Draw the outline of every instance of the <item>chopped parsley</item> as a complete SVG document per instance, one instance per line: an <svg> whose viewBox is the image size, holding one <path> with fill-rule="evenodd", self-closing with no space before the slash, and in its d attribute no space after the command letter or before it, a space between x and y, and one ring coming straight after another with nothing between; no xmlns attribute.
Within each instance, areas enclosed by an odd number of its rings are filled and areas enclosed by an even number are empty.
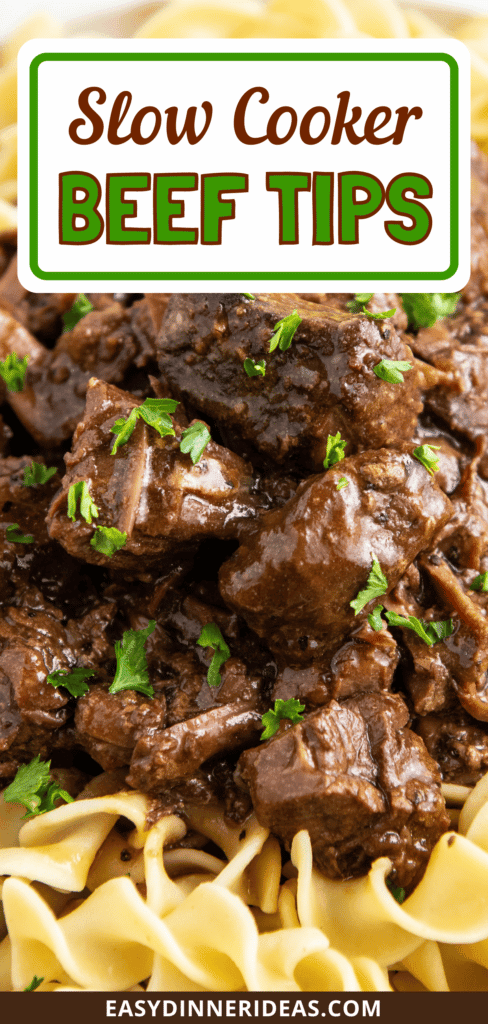
<svg viewBox="0 0 488 1024"><path fill-rule="evenodd" d="M66 802L73 802L73 798L56 783L51 780L50 773L50 761L42 762L39 754L28 764L24 764L20 766L12 783L4 790L3 797L6 802L18 803L24 806L28 812L22 817L28 819L54 809L55 803L58 799L62 799Z"/></svg>
<svg viewBox="0 0 488 1024"><path fill-rule="evenodd" d="M368 576L366 588L360 591L355 599L349 604L353 608L356 615L372 600L385 594L388 586L388 581L381 569L380 564L376 557L372 554L373 563L372 568Z"/></svg>
<svg viewBox="0 0 488 1024"><path fill-rule="evenodd" d="M475 577L470 585L470 589L474 591L488 592L488 572L485 572Z"/></svg>
<svg viewBox="0 0 488 1024"><path fill-rule="evenodd" d="M281 699L275 700L274 708L269 710L263 714L262 719L264 730L260 738L263 741L270 739L278 730L281 721L285 719L290 720L294 725L303 720L303 712L305 709L305 705L301 704L299 700L295 698L291 698L285 701Z"/></svg>
<svg viewBox="0 0 488 1024"><path fill-rule="evenodd" d="M272 353L278 346L283 353L289 348L297 329L302 321L302 319L298 314L296 308L293 312L275 324L273 329L274 333L270 341L269 353Z"/></svg>
<svg viewBox="0 0 488 1024"><path fill-rule="evenodd" d="M108 691L112 694L127 690L134 690L149 697L154 697L154 691L149 681L146 652L144 646L149 635L153 633L156 623L152 619L145 628L140 630L130 630L124 631L122 641L115 642L115 650L117 665L115 677Z"/></svg>
<svg viewBox="0 0 488 1024"><path fill-rule="evenodd" d="M425 622L413 616L406 618L388 610L385 614L389 625L407 628L415 632L428 646L432 646L436 643L449 637L453 632L454 627L452 619L435 622Z"/></svg>
<svg viewBox="0 0 488 1024"><path fill-rule="evenodd" d="M100 553L110 558L127 543L127 533L119 531L116 527L108 527L96 526L96 531L90 542L91 546Z"/></svg>
<svg viewBox="0 0 488 1024"><path fill-rule="evenodd" d="M381 614L384 609L383 605L379 604L374 608L373 612L368 615L368 622L371 627L376 631L380 631L383 627L383 620Z"/></svg>
<svg viewBox="0 0 488 1024"><path fill-rule="evenodd" d="M15 352L9 353L4 361L0 361L0 375L3 379L7 387L7 391L19 393L23 391L25 376L29 357L27 355L21 360Z"/></svg>
<svg viewBox="0 0 488 1024"><path fill-rule="evenodd" d="M28 986L25 987L23 991L33 991L37 989L41 985L44 980L44 977L37 977L35 974Z"/></svg>
<svg viewBox="0 0 488 1024"><path fill-rule="evenodd" d="M68 493L67 510L67 516L75 523L78 500L79 502L80 514L90 526L93 518L97 518L99 513L98 508L94 503L89 492L88 484L84 479L70 486Z"/></svg>
<svg viewBox="0 0 488 1024"><path fill-rule="evenodd" d="M56 472L56 467L48 467L34 461L32 463L24 468L23 486L29 487L33 487L47 483Z"/></svg>
<svg viewBox="0 0 488 1024"><path fill-rule="evenodd" d="M381 312L371 312L365 308L366 304L370 301L374 293L359 293L354 296L354 300L347 302L347 308L354 313L361 313L371 320L381 320L390 318L396 313L396 308Z"/></svg>
<svg viewBox="0 0 488 1024"><path fill-rule="evenodd" d="M221 679L220 670L222 666L230 657L230 650L218 626L214 622L205 624L197 641L200 646L207 648L211 648L214 652L207 674L207 681L209 686L215 687L221 685Z"/></svg>
<svg viewBox="0 0 488 1024"><path fill-rule="evenodd" d="M71 696L77 698L82 696L89 692L89 687L86 683L85 680L94 676L95 674L94 670L80 666L70 671L62 669L56 670L51 673L47 676L46 682L56 688L62 686L67 689Z"/></svg>
<svg viewBox="0 0 488 1024"><path fill-rule="evenodd" d="M253 301L255 300L255 296L250 293L242 293L244 297L251 301Z"/></svg>
<svg viewBox="0 0 488 1024"><path fill-rule="evenodd" d="M391 879L387 877L386 881L386 885L389 890L396 901L400 904L404 902L406 896L406 892L404 888L395 885Z"/></svg>
<svg viewBox="0 0 488 1024"><path fill-rule="evenodd" d="M76 325L85 315L93 310L93 306L84 293L80 293L70 309L63 314L64 332L65 333L73 329Z"/></svg>
<svg viewBox="0 0 488 1024"><path fill-rule="evenodd" d="M6 538L8 542L30 544L34 543L34 535L25 535L21 533L19 524L10 524L6 529Z"/></svg>
<svg viewBox="0 0 488 1024"><path fill-rule="evenodd" d="M409 326L415 329L432 327L437 320L454 313L460 296L454 293L419 293L415 294L401 293L403 306L408 318Z"/></svg>
<svg viewBox="0 0 488 1024"><path fill-rule="evenodd" d="M341 435L339 431L336 435L328 435L326 446L326 455L323 461L323 465L326 470L335 464L341 461L345 458L344 450L347 444L347 441L341 439Z"/></svg>
<svg viewBox="0 0 488 1024"><path fill-rule="evenodd" d="M413 365L406 361L398 360L384 359L373 367L373 371L376 376L389 383L404 383L403 373L413 369Z"/></svg>
<svg viewBox="0 0 488 1024"><path fill-rule="evenodd" d="M426 468L430 475L432 475L439 470L439 457L435 455L435 451L440 450L440 446L433 446L425 444L414 449L413 454L416 459Z"/></svg>
<svg viewBox="0 0 488 1024"><path fill-rule="evenodd" d="M180 450L183 454L189 454L194 465L199 461L207 444L211 441L211 435L207 426L202 421L196 421L183 431L179 446Z"/></svg>
<svg viewBox="0 0 488 1024"><path fill-rule="evenodd" d="M120 447L128 441L132 434L138 419L143 419L147 425L156 430L162 437L176 435L169 414L174 413L179 402L171 399L155 399L147 398L142 405L134 407L127 418L118 418L110 429L117 436L111 451L112 455L116 453Z"/></svg>
<svg viewBox="0 0 488 1024"><path fill-rule="evenodd" d="M260 360L259 362L256 362L250 358L246 358L243 364L244 372L250 377L254 377L259 376L264 377L266 372L266 364L264 360Z"/></svg>
<svg viewBox="0 0 488 1024"><path fill-rule="evenodd" d="M338 482L336 486L336 490L340 491L341 490L348 486L349 482L346 477L341 477Z"/></svg>

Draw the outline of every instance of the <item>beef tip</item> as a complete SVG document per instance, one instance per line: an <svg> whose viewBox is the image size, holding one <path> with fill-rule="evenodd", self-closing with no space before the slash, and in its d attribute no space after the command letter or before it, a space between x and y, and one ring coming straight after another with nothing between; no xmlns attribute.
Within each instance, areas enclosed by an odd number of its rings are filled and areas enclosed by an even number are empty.
<svg viewBox="0 0 488 1024"><path fill-rule="evenodd" d="M165 703L163 695L159 694L150 699L132 690L111 694L101 686L93 686L88 694L76 701L75 723L77 738L84 750L107 771L129 764L133 750L140 736L144 735L149 737L165 728Z"/></svg>
<svg viewBox="0 0 488 1024"><path fill-rule="evenodd" d="M441 715L429 714L415 721L413 728L420 736L430 754L438 764L444 782L470 786L475 785L488 769L488 726L484 723L477 721L461 708L450 713Z"/></svg>
<svg viewBox="0 0 488 1024"><path fill-rule="evenodd" d="M152 735L144 735L138 741L133 754L128 782L134 788L156 793L163 791L173 781L192 776L201 765L210 758L255 742L262 727L262 711L242 701L237 701L214 709Z"/></svg>
<svg viewBox="0 0 488 1024"><path fill-rule="evenodd" d="M196 410L216 421L233 448L245 441L262 454L280 463L294 459L298 465L318 470L323 462L328 434L340 430L352 447L381 447L411 438L421 406L418 375L415 369L406 374L399 403L398 387L377 378L372 368L384 358L409 361L413 355L389 321L373 322L365 316L334 307L325 307L290 294L262 294L250 302L238 294L172 295L157 342L161 372L175 395L189 401ZM296 309L302 320L287 352L277 349L267 361L266 377L248 378L243 368L244 359L262 360L268 353L270 340L277 322Z"/></svg>
<svg viewBox="0 0 488 1024"><path fill-rule="evenodd" d="M302 484L295 495L283 508L263 515L259 526L220 570L220 589L224 601L244 617L253 630L267 641L273 651L287 659L288 664L303 664L334 650L354 625L354 613L349 604L365 586L372 564L372 553L377 555L390 588L394 586L418 552L427 547L435 531L443 525L451 514L451 504L421 464L405 449L367 451L342 461L322 475L313 477ZM349 485L338 491L337 482L344 475Z"/></svg>
<svg viewBox="0 0 488 1024"><path fill-rule="evenodd" d="M415 884L423 873L432 847L449 824L440 790L440 778L437 767L419 738L407 728L408 710L400 697L387 694L365 694L340 704L335 701L306 717L302 723L284 729L262 746L243 752L239 762L240 775L249 785L257 820L277 834L289 849L296 832L306 828L310 834L316 865L330 878L348 878L365 873L374 859L385 855L391 859L396 883L407 888Z"/></svg>
<svg viewBox="0 0 488 1024"><path fill-rule="evenodd" d="M17 257L15 256L11 261L6 271L0 279L0 306L8 312L32 334L43 343L51 346L64 329L63 314L69 310L76 298L76 293L32 293L23 288L18 279L17 272Z"/></svg>
<svg viewBox="0 0 488 1024"><path fill-rule="evenodd" d="M210 441L199 462L194 466L189 455L180 452L178 436L163 438L139 419L130 439L112 456L111 451L115 438L110 428L118 417L127 417L138 404L132 396L94 379L90 383L85 414L74 435L72 453L66 456L67 473L63 480L63 489L54 500L49 513L49 533L73 555L96 564L107 564L114 570L125 570L135 576L164 568L168 573L190 557L204 537L233 538L237 536L240 524L256 514L256 503L250 494L251 470L240 457ZM82 521L71 522L66 515L68 489L79 480L85 480L99 512L98 525L115 526L127 535L127 544L110 559L95 550L90 543L95 528Z"/></svg>
<svg viewBox="0 0 488 1024"><path fill-rule="evenodd" d="M464 470L458 486L450 497L453 507L453 515L443 528L436 539L436 547L446 555L449 560L458 570L473 569L479 572L488 554L488 484L478 476L477 472L484 445L479 444L477 456L470 461Z"/></svg>

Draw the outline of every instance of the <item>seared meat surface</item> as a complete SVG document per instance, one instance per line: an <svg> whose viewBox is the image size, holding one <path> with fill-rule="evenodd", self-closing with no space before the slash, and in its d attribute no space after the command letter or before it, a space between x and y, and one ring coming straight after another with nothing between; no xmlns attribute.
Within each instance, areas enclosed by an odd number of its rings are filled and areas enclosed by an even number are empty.
<svg viewBox="0 0 488 1024"><path fill-rule="evenodd" d="M350 294L88 295L93 309L65 332L62 320L76 296L29 294L17 281L14 237L0 239L0 359L29 357L23 386L16 391L0 380L0 778L6 782L38 753L61 777L82 779L106 771L154 798L155 813L184 812L188 804L220 805L229 821L244 823L251 810L288 851L297 831L308 829L317 866L332 879L361 876L380 855L391 859L391 881L410 891L420 879L437 838L449 827L440 781L473 785L488 768L488 162L476 151L473 158L473 272L454 313L421 330L409 322L400 296L376 294L363 312ZM170 435L162 436L139 412L146 398L176 402ZM91 671L77 697L56 672ZM295 328L288 344L273 346L280 321L293 315ZM394 383L377 370L384 359L409 366ZM121 423L132 417L133 430L112 450ZM247 375L245 359L265 362L265 374ZM392 317L374 319L394 307Z"/></svg>

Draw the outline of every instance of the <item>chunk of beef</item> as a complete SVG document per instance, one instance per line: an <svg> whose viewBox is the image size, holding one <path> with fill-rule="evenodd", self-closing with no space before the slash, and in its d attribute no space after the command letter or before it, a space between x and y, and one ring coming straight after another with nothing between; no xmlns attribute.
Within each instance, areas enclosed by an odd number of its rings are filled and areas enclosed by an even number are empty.
<svg viewBox="0 0 488 1024"><path fill-rule="evenodd" d="M15 256L0 279L0 306L8 312L39 340L45 344L51 345L57 339L64 329L63 314L71 308L76 297L76 293L35 293L29 292L20 284L17 274L17 257Z"/></svg>
<svg viewBox="0 0 488 1024"><path fill-rule="evenodd" d="M488 484L477 475L478 468L484 446L480 444L477 456L470 461L464 470L460 482L450 497L453 507L453 514L436 539L436 547L443 552L458 570L473 569L479 572L488 557Z"/></svg>
<svg viewBox="0 0 488 1024"><path fill-rule="evenodd" d="M244 747L256 741L262 728L262 710L240 700L211 710L152 735L143 735L138 741L133 754L128 782L133 787L148 792L159 793L174 781L192 776L201 765L210 758L235 749Z"/></svg>
<svg viewBox="0 0 488 1024"><path fill-rule="evenodd" d="M367 694L345 701L342 705L333 700L328 707L308 715L302 723L283 729L268 742L241 755L239 766L241 776L249 785L256 815L261 824L271 829L289 848L294 835L304 828L310 833L316 865L331 878L346 878L365 873L374 859L385 855L391 858L395 882L408 888L421 878L432 847L449 824L440 790L440 775L419 737L406 728L409 712L400 697L387 694Z"/></svg>
<svg viewBox="0 0 488 1024"><path fill-rule="evenodd" d="M306 663L326 652L333 652L354 624L354 613L349 604L366 585L374 552L392 588L418 552L427 547L433 535L451 515L451 504L422 465L404 449L396 451L382 449L374 452L368 451L346 459L321 476L312 477L301 485L296 494L283 508L264 515L259 526L220 570L220 589L224 601L244 617L253 630L267 641L272 650L292 664ZM338 491L337 484L343 475L349 485Z"/></svg>
<svg viewBox="0 0 488 1024"><path fill-rule="evenodd" d="M448 714L437 715L429 714L416 720L413 727L420 736L430 754L438 764L443 781L467 786L474 785L488 771L488 726L474 719L460 707Z"/></svg>
<svg viewBox="0 0 488 1024"><path fill-rule="evenodd" d="M111 694L101 686L93 686L88 694L79 699L76 704L75 719L77 738L81 745L106 772L129 764L133 750L139 738L144 735L149 737L165 728L165 696L159 693L150 699L132 690Z"/></svg>
<svg viewBox="0 0 488 1024"><path fill-rule="evenodd" d="M379 379L372 370L382 359L411 360L411 352L388 321L375 322L342 308L322 306L289 294L259 295L252 302L237 294L172 295L157 342L161 372L175 395L187 400L199 411L217 422L233 448L245 441L267 457L282 463L295 459L298 465L319 469L323 461L328 434L340 430L352 447L381 447L411 438L421 406L418 374L415 368L406 375L399 403L398 387ZM296 309L302 320L286 353L277 349L266 361L266 377L249 378L242 367L246 358L260 360L267 356L275 324Z"/></svg>
<svg viewBox="0 0 488 1024"><path fill-rule="evenodd" d="M109 564L112 569L126 570L135 576L164 568L168 573L191 556L200 541L207 537L232 538L237 536L241 522L256 515L256 503L250 494L251 470L239 457L211 441L195 466L189 455L181 453L179 445L180 430L177 437L161 437L140 418L130 438L114 455L110 452L116 439L110 428L119 417L127 417L138 404L130 395L94 379L90 383L85 414L74 435L72 453L66 456L67 473L63 480L63 489L54 500L49 513L49 533L73 555L96 564ZM95 529L83 521L71 522L67 516L67 497L69 488L79 480L85 480L99 512L98 524L116 528L127 533L127 542L111 559L97 551L89 544Z"/></svg>

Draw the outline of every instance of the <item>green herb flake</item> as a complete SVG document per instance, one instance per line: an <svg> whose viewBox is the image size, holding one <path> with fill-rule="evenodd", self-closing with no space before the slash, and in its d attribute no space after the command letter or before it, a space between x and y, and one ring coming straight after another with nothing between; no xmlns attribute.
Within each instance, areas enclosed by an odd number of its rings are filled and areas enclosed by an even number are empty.
<svg viewBox="0 0 488 1024"><path fill-rule="evenodd" d="M207 445L211 440L211 435L207 426L202 421L196 421L183 431L180 443L180 451L184 454L189 454L194 465L199 461Z"/></svg>
<svg viewBox="0 0 488 1024"><path fill-rule="evenodd" d="M255 377L259 376L264 377L266 373L266 364L264 360L260 360L259 362L256 362L250 358L246 358L243 364L244 372L250 377Z"/></svg>
<svg viewBox="0 0 488 1024"><path fill-rule="evenodd" d="M323 465L325 470L329 469L333 465L341 461L345 458L344 450L347 444L347 441L341 439L341 435L339 431L336 435L328 435L326 445L326 455L323 461Z"/></svg>
<svg viewBox="0 0 488 1024"><path fill-rule="evenodd" d="M384 609L383 605L379 604L374 608L373 612L368 615L368 622L372 629L376 631L379 631L383 629L383 623L382 614L381 614Z"/></svg>
<svg viewBox="0 0 488 1024"><path fill-rule="evenodd" d="M94 676L96 671L80 666L69 671L63 669L55 670L47 676L46 682L56 688L62 686L67 689L72 697L78 698L88 693L90 689L85 680Z"/></svg>
<svg viewBox="0 0 488 1024"><path fill-rule="evenodd" d="M108 527L96 526L96 531L90 542L91 546L100 553L110 558L127 543L127 533L120 531L114 527Z"/></svg>
<svg viewBox="0 0 488 1024"><path fill-rule="evenodd" d="M430 475L432 475L439 470L439 457L435 455L435 451L440 450L440 446L433 446L425 444L414 449L413 454L416 459L426 468Z"/></svg>
<svg viewBox="0 0 488 1024"><path fill-rule="evenodd" d="M349 603L354 610L356 616L372 599L383 596L386 593L388 585L387 579L381 569L380 564L376 557L372 554L373 563L372 568L368 576L366 588L360 591L355 599Z"/></svg>
<svg viewBox="0 0 488 1024"><path fill-rule="evenodd" d="M25 987L23 991L34 991L41 985L44 980L44 977L37 977L35 974L28 986Z"/></svg>
<svg viewBox="0 0 488 1024"><path fill-rule="evenodd" d="M404 383L403 373L413 369L413 365L409 362L398 360L384 359L373 367L373 371L377 377L389 383Z"/></svg>
<svg viewBox="0 0 488 1024"><path fill-rule="evenodd" d="M152 619L145 628L140 630L128 630L124 632L122 640L115 643L115 651L117 663L116 674L108 692L112 694L127 690L134 690L148 697L154 697L154 691L149 681L146 652L144 646L149 635L153 634L156 624Z"/></svg>
<svg viewBox="0 0 488 1024"><path fill-rule="evenodd" d="M9 392L19 393L23 391L25 377L29 356L27 355L21 360L15 352L9 353L4 361L0 361L0 375L3 379Z"/></svg>
<svg viewBox="0 0 488 1024"><path fill-rule="evenodd" d="M73 329L76 325L85 315L93 310L93 306L85 294L80 293L70 309L63 314L64 329L63 334Z"/></svg>
<svg viewBox="0 0 488 1024"><path fill-rule="evenodd" d="M438 320L455 312L460 295L453 293L420 293L414 294L402 293L401 297L404 309L408 319L409 327L416 329L432 327Z"/></svg>
<svg viewBox="0 0 488 1024"><path fill-rule="evenodd" d="M110 453L115 454L119 448L128 441L134 430L138 419L143 419L147 424L158 432L161 437L170 436L175 436L175 431L169 414L174 413L179 403L171 399L153 399L147 398L141 406L134 407L127 418L118 418L110 429L117 436Z"/></svg>
<svg viewBox="0 0 488 1024"><path fill-rule="evenodd" d="M99 513L98 507L94 503L89 492L89 488L86 481L82 480L70 486L68 493L67 510L67 515L74 523L76 519L78 500L79 504L80 514L90 526L93 518L97 518Z"/></svg>
<svg viewBox="0 0 488 1024"><path fill-rule="evenodd" d="M214 652L207 674L207 681L209 686L214 687L221 685L221 679L220 670L222 666L230 657L230 650L218 626L211 621L204 626L198 639L197 644L205 648L211 648Z"/></svg>
<svg viewBox="0 0 488 1024"><path fill-rule="evenodd" d="M274 334L270 341L269 353L272 353L279 346L280 350L284 352L288 349L298 328L303 319L298 315L296 308L293 312L275 324L273 329Z"/></svg>
<svg viewBox="0 0 488 1024"><path fill-rule="evenodd" d="M370 301L374 293L359 293L354 296L354 299L349 301L346 305L349 310L354 313L361 313L371 320L382 320L391 318L396 313L396 308L381 312L371 312L365 308L366 304Z"/></svg>
<svg viewBox="0 0 488 1024"><path fill-rule="evenodd" d="M30 544L34 543L34 536L22 534L20 530L19 524L11 524L6 527L6 538L8 542Z"/></svg>
<svg viewBox="0 0 488 1024"><path fill-rule="evenodd" d="M56 473L56 467L48 467L34 461L32 463L24 468L23 486L29 487L33 487L47 483Z"/></svg>
<svg viewBox="0 0 488 1024"><path fill-rule="evenodd" d="M389 890L396 901L401 905L404 901L406 896L406 892L404 888L395 885L393 881L389 877L386 880L386 885Z"/></svg>
<svg viewBox="0 0 488 1024"><path fill-rule="evenodd" d="M25 807L27 812L23 817L28 819L54 809L55 803L58 799L62 799L66 802L73 802L73 798L56 783L51 781L50 772L51 761L41 762L39 754L28 764L24 764L20 766L12 783L4 790L3 797L6 802L18 803Z"/></svg>
<svg viewBox="0 0 488 1024"><path fill-rule="evenodd" d="M305 709L305 705L301 704L299 700L295 698L291 698L285 701L281 699L275 700L274 708L269 710L262 715L262 723L264 730L260 737L261 741L265 741L269 739L277 733L281 721L286 719L296 724L303 720L303 712Z"/></svg>
<svg viewBox="0 0 488 1024"><path fill-rule="evenodd" d="M340 491L341 490L348 486L349 482L346 477L341 477L338 482L336 486L336 490Z"/></svg>
<svg viewBox="0 0 488 1024"><path fill-rule="evenodd" d="M242 293L244 297L251 301L255 301L255 296L250 293Z"/></svg>
<svg viewBox="0 0 488 1024"><path fill-rule="evenodd" d="M406 618L388 610L385 614L389 625L398 627L407 628L415 632L428 646L432 646L436 643L449 637L453 632L454 627L452 619L435 622L424 622L413 616Z"/></svg>
<svg viewBox="0 0 488 1024"><path fill-rule="evenodd" d="M488 572L485 572L475 577L470 585L470 589L474 591L488 592Z"/></svg>

